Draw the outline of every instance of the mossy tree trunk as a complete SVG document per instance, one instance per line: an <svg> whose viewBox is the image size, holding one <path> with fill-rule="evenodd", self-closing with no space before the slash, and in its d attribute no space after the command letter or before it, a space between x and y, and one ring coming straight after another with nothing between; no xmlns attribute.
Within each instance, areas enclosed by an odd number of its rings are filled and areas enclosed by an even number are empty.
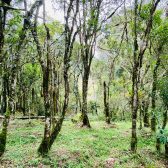
<svg viewBox="0 0 168 168"><path fill-rule="evenodd" d="M59 133L61 129L62 125L67 109L68 105L69 93L69 82L68 71L70 66L69 62L72 55L73 46L78 29L75 33L74 31L74 26L77 14L79 10L79 1L77 0L76 5L76 10L73 18L72 21L71 27L69 27L69 20L71 16L73 8L74 2L75 1L71 0L67 10L67 13L65 21L66 21L65 26L65 44L64 65L64 71L63 69L64 74L65 90L65 94L64 99L65 97L62 113L62 115L55 126L53 126L53 131L51 131L51 116L52 112L50 112L50 101L51 97L49 97L49 79L51 66L50 49L51 51L50 38L50 32L45 22L45 0L43 0L43 22L46 30L47 38L47 49L46 53L47 57L47 60L45 61L40 43L38 38L37 29L37 22L39 7L38 9L35 18L35 22L32 31L33 36L36 43L38 53L40 58L39 61L41 65L43 73L43 93L44 97L45 115L45 121L44 136L40 145L38 149L38 153L42 155L44 155L48 153L54 141Z"/></svg>
<svg viewBox="0 0 168 168"><path fill-rule="evenodd" d="M23 112L24 117L26 114L26 85L24 83L23 88L23 110L22 108Z"/></svg>
<svg viewBox="0 0 168 168"><path fill-rule="evenodd" d="M160 58L158 57L155 67L153 73L153 78L152 93L152 111L151 126L151 130L155 132L156 132L156 123L157 125L156 118L156 114L155 110L156 106L156 95L157 87L156 89L157 81L157 71L159 67L160 63Z"/></svg>
<svg viewBox="0 0 168 168"><path fill-rule="evenodd" d="M37 29L37 21L39 10L39 6L37 9L34 26L32 30L32 33L34 37L34 39L36 43L38 54L40 58L39 60L42 68L43 76L43 90L44 102L45 114L45 118L44 135L42 141L38 149L38 151L40 154L44 154L48 153L49 149L49 145L51 133L51 117L50 104L49 85L50 78L51 72L50 73L51 63L50 38L50 31L46 24L45 12L45 0L42 0L43 8L43 22L46 32L46 46L47 48L45 53L46 55L46 62L43 56L43 52L38 38Z"/></svg>
<svg viewBox="0 0 168 168"><path fill-rule="evenodd" d="M35 95L35 90L36 89L32 88L32 101L31 108L31 112L34 113L34 107Z"/></svg>
<svg viewBox="0 0 168 168"><path fill-rule="evenodd" d="M10 116L10 112L8 108L7 110L4 118L3 125L2 123L3 127L2 130L0 134L0 158L2 156L5 151L6 146L7 132L8 125Z"/></svg>
<svg viewBox="0 0 168 168"><path fill-rule="evenodd" d="M142 101L142 108L143 112L142 112L144 116L143 120L144 122L144 127L150 127L149 116L148 107L149 109L149 99L148 99L145 101L146 100Z"/></svg>
<svg viewBox="0 0 168 168"><path fill-rule="evenodd" d="M106 84L104 80L104 108L106 119L106 123L110 124L110 117L109 112L109 108L107 100L106 91Z"/></svg>
<svg viewBox="0 0 168 168"><path fill-rule="evenodd" d="M4 69L3 64L4 56L3 58L4 51L4 47L5 33L5 29L6 19L7 11L4 7L4 5L5 5L3 1L0 1L0 6L1 4L0 11L0 74L3 80L3 78L4 78L2 73ZM1 110L4 114L6 111L4 111L5 109L5 104L0 103L0 112ZM3 88L3 93L2 92L1 90L0 93L0 102L2 102L2 96L1 96L2 94L4 98L5 98L3 94L4 92L5 90L5 88ZM0 81L0 84L1 86L5 84ZM3 102L5 101L4 99Z"/></svg>
<svg viewBox="0 0 168 168"><path fill-rule="evenodd" d="M6 111L7 109L7 81L8 83L7 73L5 73L3 77L3 98L2 111L3 115Z"/></svg>
<svg viewBox="0 0 168 168"><path fill-rule="evenodd" d="M57 113L58 115L58 107L59 93L59 73L56 69L55 64L52 66L54 66L53 69L54 82L53 87L53 104L54 108L53 106L54 110L54 117Z"/></svg>
<svg viewBox="0 0 168 168"><path fill-rule="evenodd" d="M138 14L138 2L139 1L135 0L135 24L134 41L134 64L133 68L132 83L133 83L132 86L132 94L133 92L132 99L132 129L131 146L131 150L134 152L136 152L137 145L137 141L136 126L137 115L138 101L138 72L137 57L138 49L137 36Z"/></svg>
<svg viewBox="0 0 168 168"><path fill-rule="evenodd" d="M55 126L53 131L51 135L49 146L49 150L57 137L62 127L62 125L65 115L67 111L69 99L69 77L68 73L70 66L70 59L72 56L72 52L74 44L76 37L77 34L79 30L74 31L74 26L78 12L79 12L79 0L78 0L75 2L72 0L69 4L67 10L67 11L64 9L64 13L66 11L65 18L65 45L64 62L64 102L62 112L62 114L60 118L57 122L56 126ZM73 10L75 11L73 15L71 27L69 24L69 21ZM76 8L73 9L73 3L77 3L75 5Z"/></svg>
<svg viewBox="0 0 168 168"><path fill-rule="evenodd" d="M81 73L82 72L77 73L77 76L76 73L74 70L74 92L76 101L75 99L76 103L75 112L76 115L78 112L78 104L79 106L81 108L81 105L79 104L81 104L80 99L79 91L78 82L79 77ZM82 110L80 109L80 111Z"/></svg>
<svg viewBox="0 0 168 168"><path fill-rule="evenodd" d="M144 86L144 79L150 67L150 65L146 65L146 68L144 73L142 77L141 76L141 80L139 76L139 79L142 92L141 93L145 92L144 93L146 94L143 94L148 96L144 96L141 101L141 109L143 117L144 127L148 127L150 126L149 119L149 114L148 109L150 101L149 100L149 95L150 94L146 93Z"/></svg>
<svg viewBox="0 0 168 168"><path fill-rule="evenodd" d="M87 99L88 87L88 83L89 77L90 67L89 67L86 65L84 65L84 75L82 79L82 114L83 126L86 126L90 128L91 127L90 124L87 114Z"/></svg>

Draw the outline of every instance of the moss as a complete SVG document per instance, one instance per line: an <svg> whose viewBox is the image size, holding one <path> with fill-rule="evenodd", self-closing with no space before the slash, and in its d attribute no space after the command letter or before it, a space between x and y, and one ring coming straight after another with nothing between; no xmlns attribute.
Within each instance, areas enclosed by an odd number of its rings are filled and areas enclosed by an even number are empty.
<svg viewBox="0 0 168 168"><path fill-rule="evenodd" d="M7 134L7 129L4 127L3 126L2 132L0 134L0 158L2 156L5 151L6 142Z"/></svg>
<svg viewBox="0 0 168 168"><path fill-rule="evenodd" d="M53 132L52 133L50 136L50 138L46 139L48 138L43 138L43 139L38 149L38 154L44 156L48 154L49 150L50 150L52 145L54 142L54 141L58 135L61 129L64 118L64 116L58 120Z"/></svg>
<svg viewBox="0 0 168 168"><path fill-rule="evenodd" d="M7 133L7 128L9 121L10 115L10 111L11 110L7 109L4 119L3 124L3 128L0 134L0 157L4 154L6 145Z"/></svg>
<svg viewBox="0 0 168 168"><path fill-rule="evenodd" d="M43 139L38 149L38 154L44 156L47 154L48 154L49 150L48 145L49 147L48 143L49 144L48 140L49 142L49 139L43 138Z"/></svg>
<svg viewBox="0 0 168 168"><path fill-rule="evenodd" d="M137 147L137 137L133 137L135 138L131 138L131 148L132 152L136 153Z"/></svg>

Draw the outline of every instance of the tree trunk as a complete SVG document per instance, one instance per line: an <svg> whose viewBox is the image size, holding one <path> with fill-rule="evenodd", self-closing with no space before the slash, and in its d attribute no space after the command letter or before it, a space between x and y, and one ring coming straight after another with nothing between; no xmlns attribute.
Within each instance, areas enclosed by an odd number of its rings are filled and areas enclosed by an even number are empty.
<svg viewBox="0 0 168 168"><path fill-rule="evenodd" d="M106 94L106 84L104 80L104 108L106 119L106 123L110 124L110 120L109 109L108 103L106 97L107 97Z"/></svg>
<svg viewBox="0 0 168 168"><path fill-rule="evenodd" d="M143 121L144 119L144 127L149 127L150 126L149 119L149 111L148 113L149 101L148 103L149 100L145 101L142 101L142 108L143 112L142 112L144 116Z"/></svg>
<svg viewBox="0 0 168 168"><path fill-rule="evenodd" d="M136 125L137 116L138 102L138 72L137 55L138 51L137 34L138 17L138 2L139 1L135 0L135 23L134 46L134 63L133 67L132 84L132 94L133 92L132 101L132 130L131 145L131 149L135 154L136 152L137 146L137 142Z"/></svg>
<svg viewBox="0 0 168 168"><path fill-rule="evenodd" d="M136 152L137 145L137 141L136 126L137 115L138 103L138 93L137 78L137 69L136 64L133 71L133 77L132 79L133 83L132 87L133 91L132 106L132 131L131 146L131 150L134 152Z"/></svg>
<svg viewBox="0 0 168 168"><path fill-rule="evenodd" d="M31 112L34 113L34 106L35 96L35 92L33 87L32 90L32 101L31 108Z"/></svg>
<svg viewBox="0 0 168 168"><path fill-rule="evenodd" d="M48 67L44 73L43 71L43 91L44 99L45 115L45 121L44 136L40 145L38 149L38 152L43 155L47 154L49 151L50 136L51 134L51 114L50 110L49 93L49 71Z"/></svg>
<svg viewBox="0 0 168 168"><path fill-rule="evenodd" d="M0 134L0 158L2 156L5 151L6 146L7 132L8 125L10 116L10 112L8 108L7 110L3 121L3 125L2 123L3 127L2 130Z"/></svg>
<svg viewBox="0 0 168 168"><path fill-rule="evenodd" d="M45 67L43 64L41 64L43 72L43 92L44 98L45 116L45 123L44 136L42 141L38 149L38 152L43 155L48 153L50 148L49 147L51 132L51 120L50 103L49 86L50 77L51 73L50 70L51 66L50 49L50 34L49 29L46 24L45 21L45 1L43 1L43 23L45 27L47 35L47 62ZM40 58L41 56L42 51L41 49Z"/></svg>
<svg viewBox="0 0 168 168"><path fill-rule="evenodd" d="M156 114L155 110L156 106L156 92L157 78L157 70L160 64L160 60L158 56L158 59L156 63L156 65L154 69L153 75L153 79L152 94L152 112L153 112L151 120L151 130L155 132L156 132L156 123L157 125L156 118Z"/></svg>
<svg viewBox="0 0 168 168"><path fill-rule="evenodd" d="M2 111L3 115L6 111L7 109L7 79L8 81L6 71L3 77L3 98Z"/></svg>
<svg viewBox="0 0 168 168"><path fill-rule="evenodd" d="M168 159L168 142L166 142L165 147L165 158Z"/></svg>
<svg viewBox="0 0 168 168"><path fill-rule="evenodd" d="M90 124L87 114L87 98L88 88L88 84L89 76L90 68L86 68L88 69L84 69L84 74L82 82L83 82L82 85L82 96L83 100L82 105L82 114L83 126L86 126L90 128L91 127Z"/></svg>
<svg viewBox="0 0 168 168"><path fill-rule="evenodd" d="M23 116L27 115L26 114L26 87L24 83L23 90L23 110L22 108L23 112Z"/></svg>
<svg viewBox="0 0 168 168"><path fill-rule="evenodd" d="M139 128L141 131L142 127L142 107L140 107L140 126Z"/></svg>

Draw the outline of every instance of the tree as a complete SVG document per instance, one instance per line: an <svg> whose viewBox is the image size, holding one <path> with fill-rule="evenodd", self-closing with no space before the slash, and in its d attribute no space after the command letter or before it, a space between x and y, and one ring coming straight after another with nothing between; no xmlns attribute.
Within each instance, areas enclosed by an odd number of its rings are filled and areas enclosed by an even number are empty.
<svg viewBox="0 0 168 168"><path fill-rule="evenodd" d="M14 64L12 68L11 69L12 74L11 75L11 89L10 94L7 111L6 112L3 123L3 128L0 134L0 156L2 156L5 150L6 142L7 133L7 129L9 122L10 114L14 112L14 111L15 93L17 77L17 72L18 64L20 57L20 52L22 48L23 43L26 36L26 33L30 25L30 23L26 21L28 20L26 19L30 19L32 17L34 10L35 12L36 7L41 6L41 1L35 1L33 5L31 7L29 11L27 11L25 17L22 29L19 34L19 41L17 47L16 53L15 54L15 58L13 62ZM1 51L2 53L2 49L1 47ZM1 57L2 59L2 54ZM2 46L3 48L3 45Z"/></svg>
<svg viewBox="0 0 168 168"><path fill-rule="evenodd" d="M134 28L133 26L134 34L134 54L133 59L134 59L133 63L132 82L132 94L133 92L132 101L132 131L131 146L131 150L134 152L136 152L137 141L136 128L136 124L138 105L138 85L139 81L138 79L140 76L140 69L141 71L143 57L148 45L150 34L152 29L153 17L157 6L160 1L161 0L153 1L152 2L149 9L149 18L146 23L146 27L143 35L140 47L139 48L138 39L138 27L139 23L138 18L139 20L138 8L139 10L140 15L141 13L141 3L139 9L138 6L138 0L135 0L134 15Z"/></svg>
<svg viewBox="0 0 168 168"><path fill-rule="evenodd" d="M49 86L49 80L51 73L50 71L51 67L51 56L50 31L45 21L45 1L43 1L43 23L46 30L47 40L47 49L46 53L47 57L46 63L43 56L41 46L39 42L37 31L37 22L38 12L36 15L34 26L32 33L37 46L38 56L39 54L39 60L42 68L43 74L43 92L44 96L45 114L45 123L44 136L40 145L38 149L38 152L42 155L44 155L48 153L54 141L59 133L61 129L64 118L67 110L69 98L69 78L68 71L70 66L69 64L72 54L73 47L78 30L78 29L75 30L74 26L79 9L79 1L70 0L69 4L68 5L66 9L66 4L64 4L64 11L66 16L65 19L65 41L64 62L64 89L65 87L64 96L64 102L62 111L61 116L58 120L52 131L51 130L51 116L52 112L50 112L51 108L50 107ZM72 24L69 24L69 20L71 19L71 14L73 14L72 21ZM75 6L75 12L73 13L73 6Z"/></svg>

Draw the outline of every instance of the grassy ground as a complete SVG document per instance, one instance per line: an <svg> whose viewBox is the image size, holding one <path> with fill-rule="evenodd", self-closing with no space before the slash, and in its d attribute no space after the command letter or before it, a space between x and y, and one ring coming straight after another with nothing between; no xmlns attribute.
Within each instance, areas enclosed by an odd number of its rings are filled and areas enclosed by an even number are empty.
<svg viewBox="0 0 168 168"><path fill-rule="evenodd" d="M131 127L131 122L116 122L108 125L103 121L91 121L92 129L82 128L80 127L80 123L74 124L70 121L64 121L63 127L50 152L45 158L39 157L37 153L37 149L43 136L43 127L44 123L40 120L32 120L31 124L28 123L28 121L14 120L10 122L8 134L8 139L5 154L0 158L0 162L1 168L5 167L16 167L20 168L25 167L32 167L47 168L51 167L76 168L100 168L117 167L115 168L135 167L139 168L140 167L153 168L155 167L162 168L166 167L164 159L164 152L163 148L161 154L157 154L155 148L155 136L152 136L149 129L138 130L138 141L137 154L131 154L130 149ZM0 129L1 127L2 119L0 122Z"/></svg>

